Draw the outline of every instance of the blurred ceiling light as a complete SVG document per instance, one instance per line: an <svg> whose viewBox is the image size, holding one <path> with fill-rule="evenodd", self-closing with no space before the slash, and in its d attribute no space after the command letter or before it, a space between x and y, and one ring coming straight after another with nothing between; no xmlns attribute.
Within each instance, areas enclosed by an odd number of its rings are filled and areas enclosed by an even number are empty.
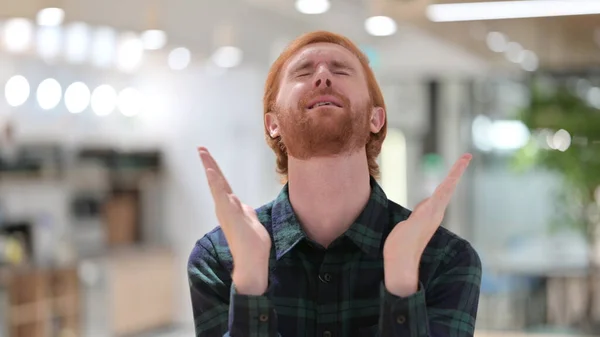
<svg viewBox="0 0 600 337"><path fill-rule="evenodd" d="M533 1L501 1L458 3L434 4L428 6L426 12L427 17L432 21L437 22L469 21L486 20L544 17L580 15L600 14L600 1L594 0L537 0Z"/></svg>
<svg viewBox="0 0 600 337"><path fill-rule="evenodd" d="M505 51L508 43L508 41L507 37L503 34L499 32L489 32L486 37L486 41L488 48L494 52L500 53Z"/></svg>
<svg viewBox="0 0 600 337"><path fill-rule="evenodd" d="M554 144L554 134L551 130L549 133L546 133L546 141L549 148L555 150L557 149L555 145Z"/></svg>
<svg viewBox="0 0 600 337"><path fill-rule="evenodd" d="M494 148L498 150L516 150L526 145L530 137L530 132L526 125L522 122L517 120L498 120L494 121L489 135L490 140Z"/></svg>
<svg viewBox="0 0 600 337"><path fill-rule="evenodd" d="M60 27L41 27L37 30L36 39L36 45L37 51L41 58L45 60L50 60L56 58L60 54L61 48L62 36L62 32Z"/></svg>
<svg viewBox="0 0 600 337"><path fill-rule="evenodd" d="M488 136L493 124L491 120L487 116L479 115L475 117L472 123L472 137L474 145L480 150L485 152L492 151L493 147Z"/></svg>
<svg viewBox="0 0 600 337"><path fill-rule="evenodd" d="M213 54L211 58L214 64L222 68L232 68L238 66L242 62L243 54L242 50L236 47L230 46L224 46L217 49Z"/></svg>
<svg viewBox="0 0 600 337"><path fill-rule="evenodd" d="M567 130L562 129L558 131L553 135L552 139L552 143L551 147L562 152L564 152L570 147L571 143L571 136Z"/></svg>
<svg viewBox="0 0 600 337"><path fill-rule="evenodd" d="M111 85L101 85L93 90L91 97L91 107L94 112L99 116L104 116L108 115L113 112L116 106L117 102L117 94L115 90Z"/></svg>
<svg viewBox="0 0 600 337"><path fill-rule="evenodd" d="M91 63L95 66L101 68L107 68L115 63L116 53L117 33L113 28L106 26L100 26L95 29L93 33L91 51Z"/></svg>
<svg viewBox="0 0 600 337"><path fill-rule="evenodd" d="M542 149L548 150L553 148L551 146L551 139L554 134L553 130L547 129L539 129L535 131L534 132L533 137L537 146Z"/></svg>
<svg viewBox="0 0 600 337"><path fill-rule="evenodd" d="M397 27L396 23L392 18L385 16L374 16L369 18L365 20L364 26L366 30L370 35L377 36L388 36L392 35L397 32Z"/></svg>
<svg viewBox="0 0 600 337"><path fill-rule="evenodd" d="M65 51L65 57L70 63L80 64L85 61L89 53L91 29L86 23L80 22L73 22L66 27L65 32L65 38L66 42Z"/></svg>
<svg viewBox="0 0 600 337"><path fill-rule="evenodd" d="M32 22L24 18L14 18L6 21L4 29L4 40L6 48L9 52L13 52L18 53L23 52L29 48L31 44L33 37L33 30L34 30Z"/></svg>
<svg viewBox="0 0 600 337"><path fill-rule="evenodd" d="M321 14L326 12L330 9L330 4L329 0L296 0L295 4L295 8L301 13L306 14Z"/></svg>
<svg viewBox="0 0 600 337"><path fill-rule="evenodd" d="M600 88L598 87L592 87L592 88L588 90L587 96L587 100L590 105L597 109L600 109Z"/></svg>
<svg viewBox="0 0 600 337"><path fill-rule="evenodd" d="M529 129L520 121L514 120L499 120L493 121L486 116L480 115L473 120L472 129L472 134L474 145L479 149L486 152L492 150L507 151L516 150L526 145L530 137Z"/></svg>
<svg viewBox="0 0 600 337"><path fill-rule="evenodd" d="M182 70L186 68L189 64L191 60L191 53L188 49L183 47L173 49L168 56L168 63L169 67L173 70Z"/></svg>
<svg viewBox="0 0 600 337"><path fill-rule="evenodd" d="M539 60L537 56L534 52L529 50L525 50L522 54L521 61L521 66L524 70L532 72L538 69L539 64Z"/></svg>
<svg viewBox="0 0 600 337"><path fill-rule="evenodd" d="M117 52L117 67L122 71L127 72L131 72L137 69L141 64L144 52L144 47L141 39L137 37L134 33L126 33L121 36L118 47Z"/></svg>
<svg viewBox="0 0 600 337"><path fill-rule="evenodd" d="M153 29L154 30L147 30L142 33L141 38L143 45L144 49L149 50L157 50L161 49L166 45L167 41L167 37L166 32L161 30L157 30Z"/></svg>
<svg viewBox="0 0 600 337"><path fill-rule="evenodd" d="M45 110L49 110L55 108L59 103L61 99L62 94L62 90L61 86L58 81L52 78L48 78L41 82L38 87L36 95L38 103L41 108Z"/></svg>
<svg viewBox="0 0 600 337"><path fill-rule="evenodd" d="M52 27L54 26L58 26L62 24L64 20L65 14L64 10L60 8L44 8L37 13L36 18L36 23L40 26L48 26Z"/></svg>
<svg viewBox="0 0 600 337"><path fill-rule="evenodd" d="M117 104L119 109L124 116L131 117L139 114L142 108L143 104L143 98L141 93L137 89L131 88L126 88L121 91L118 96Z"/></svg>
<svg viewBox="0 0 600 337"><path fill-rule="evenodd" d="M5 86L5 97L7 102L10 106L15 107L19 106L25 103L29 97L30 93L30 87L29 83L25 77L21 75L15 75L8 80Z"/></svg>
<svg viewBox="0 0 600 337"><path fill-rule="evenodd" d="M575 87L576 94L581 98L586 98L588 94L588 93L592 86L590 82L586 79L584 78L580 78L582 79L577 80Z"/></svg>
<svg viewBox="0 0 600 337"><path fill-rule="evenodd" d="M519 43L515 42L511 42L506 45L505 55L508 60L514 63L520 63L522 55L523 49L523 48Z"/></svg>
<svg viewBox="0 0 600 337"><path fill-rule="evenodd" d="M87 108L90 103L90 99L91 95L89 88L84 83L80 82L75 82L70 85L67 88L64 95L64 102L66 107L68 111L74 114L81 113Z"/></svg>

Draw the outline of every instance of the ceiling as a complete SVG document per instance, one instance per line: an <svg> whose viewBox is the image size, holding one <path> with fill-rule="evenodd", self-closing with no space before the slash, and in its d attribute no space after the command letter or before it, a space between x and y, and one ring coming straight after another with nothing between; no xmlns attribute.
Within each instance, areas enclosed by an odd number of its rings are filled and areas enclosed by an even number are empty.
<svg viewBox="0 0 600 337"><path fill-rule="evenodd" d="M246 61L267 65L272 59L274 44L288 41L306 31L324 29L342 33L360 44L376 47L380 54L381 66L386 69L386 75L395 75L460 73L477 74L484 73L491 68L519 69L507 61L503 54L491 52L485 41L488 32L499 31L525 48L536 52L542 68L554 70L586 69L600 65L600 46L599 42L600 15L526 19L496 20L472 22L434 23L426 18L425 9L430 3L468 2L464 0L332 0L332 9L325 14L313 16L300 14L294 9L293 0L138 0L21 0L0 2L0 19L19 16L32 18L39 9L50 6L60 6L66 10L68 21L83 21L95 25L107 25L123 30L142 31L149 28L160 28L167 31L171 45L183 45L193 50L196 58L207 57L215 47L215 27L230 25L234 28L234 42L244 50ZM365 17L382 12L396 19L401 26L396 36L375 38L367 35L363 27Z"/></svg>
<svg viewBox="0 0 600 337"><path fill-rule="evenodd" d="M334 0L330 11L321 15L304 15L296 11L292 0L125 0L21 0L17 1L0 1L0 20L12 17L24 17L33 18L40 8L58 6L66 10L66 21L83 21L92 25L107 25L123 31L130 30L139 32L151 28L158 28L166 31L169 38L169 47L184 46L192 50L194 59L205 59L216 49L215 30L223 26L233 26L233 42L244 51L244 60L266 68L273 60L273 54L279 52L282 46L298 35L309 31L321 29L333 31L347 36L360 45L373 47L378 51L381 69L386 69L381 78L418 77L431 75L478 74L487 72L487 61L445 40L428 33L412 25L403 24L398 34L390 37L373 37L366 34L363 23L368 16L364 0Z"/></svg>
<svg viewBox="0 0 600 337"><path fill-rule="evenodd" d="M435 23L426 18L425 11L426 6L431 3L441 3L474 2L465 0L396 0L388 1L386 7L388 15L393 16L397 21L406 22L443 39L450 41L475 54L495 64L507 63L505 57L501 54L491 52L485 41L488 32L495 31L505 34L510 40L521 44L524 48L534 51L538 57L541 68L554 71L571 71L598 67L600 63L600 15L588 15L519 19L493 20L470 22L443 22Z"/></svg>

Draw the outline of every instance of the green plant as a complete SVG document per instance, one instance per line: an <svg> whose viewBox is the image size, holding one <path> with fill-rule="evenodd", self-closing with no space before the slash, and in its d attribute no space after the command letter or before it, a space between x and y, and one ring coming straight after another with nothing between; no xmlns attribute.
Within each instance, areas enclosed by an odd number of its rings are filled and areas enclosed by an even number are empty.
<svg viewBox="0 0 600 337"><path fill-rule="evenodd" d="M549 89L547 79L534 79L530 86L530 104L519 112L519 117L535 136L531 138L530 143L518 151L513 162L516 168L523 169L533 167L543 168L558 173L564 183L564 189L557 197L558 215L552 228L568 228L577 230L586 237L590 250L600 244L594 235L600 228L600 221L589 214L591 209L599 210L594 198L594 193L600 185L600 110L590 104L568 88L567 84L556 79ZM571 144L564 151L553 149L545 149L540 145L549 137L552 145L552 134L561 129L567 131L571 137ZM594 276L600 274L600 261L596 261L590 253L590 264L588 290L592 299ZM591 315L593 303L589 301L587 314L582 323L589 327L593 320Z"/></svg>

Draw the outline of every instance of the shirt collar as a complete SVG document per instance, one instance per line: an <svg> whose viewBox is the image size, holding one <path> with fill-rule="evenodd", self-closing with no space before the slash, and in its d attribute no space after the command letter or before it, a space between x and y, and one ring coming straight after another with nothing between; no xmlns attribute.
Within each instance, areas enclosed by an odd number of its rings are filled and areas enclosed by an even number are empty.
<svg viewBox="0 0 600 337"><path fill-rule="evenodd" d="M371 195L365 207L361 213L350 227L344 234L366 254L373 257L378 257L381 251L381 247L385 230L389 227L389 216L387 216L388 202L387 197L382 189L372 176L370 180L371 188ZM289 195L288 184L286 184L274 201L271 213L273 238L276 258L279 259L294 247L298 242L307 237L300 224L294 212L289 199Z"/></svg>

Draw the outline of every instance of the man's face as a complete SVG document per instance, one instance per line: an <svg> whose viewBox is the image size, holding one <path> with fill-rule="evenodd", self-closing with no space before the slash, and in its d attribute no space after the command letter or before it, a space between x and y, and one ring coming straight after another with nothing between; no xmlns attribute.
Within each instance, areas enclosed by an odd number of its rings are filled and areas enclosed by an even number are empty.
<svg viewBox="0 0 600 337"><path fill-rule="evenodd" d="M282 69L280 86L273 111L266 116L265 122L272 137L281 136L281 140L289 155L299 159L308 159L312 157L337 155L356 151L364 147L368 140L371 132L378 132L380 128L371 122L375 110L372 105L366 79L360 61L350 51L336 44L318 43L306 46L289 59Z"/></svg>

